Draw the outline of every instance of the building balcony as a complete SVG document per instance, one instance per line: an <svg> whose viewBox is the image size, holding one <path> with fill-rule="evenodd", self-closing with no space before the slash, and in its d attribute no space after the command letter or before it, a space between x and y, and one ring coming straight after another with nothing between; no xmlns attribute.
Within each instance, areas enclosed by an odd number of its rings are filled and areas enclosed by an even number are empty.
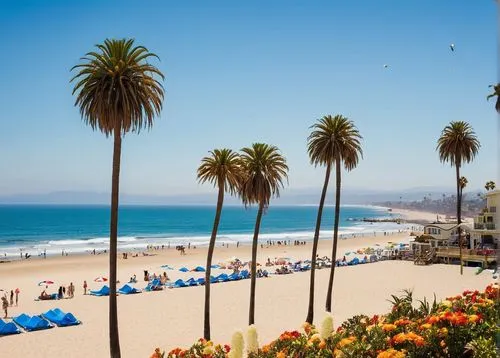
<svg viewBox="0 0 500 358"><path fill-rule="evenodd" d="M495 230L495 224L493 223L474 223L474 229L479 230Z"/></svg>

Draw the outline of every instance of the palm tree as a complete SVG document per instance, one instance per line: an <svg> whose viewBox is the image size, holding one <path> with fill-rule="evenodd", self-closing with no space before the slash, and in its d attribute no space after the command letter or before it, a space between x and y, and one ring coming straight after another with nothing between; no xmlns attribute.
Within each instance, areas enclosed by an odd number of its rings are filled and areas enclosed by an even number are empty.
<svg viewBox="0 0 500 358"><path fill-rule="evenodd" d="M119 341L116 294L117 247L120 160L121 154L122 136L131 131L135 131L139 133L142 128L150 128L153 124L154 117L159 115L162 108L164 93L162 85L159 80L164 78L163 74L155 67L148 63L148 59L152 57L159 58L142 46L134 46L134 39L106 39L103 44L96 45L97 49L88 53L82 59L82 63L73 67L77 72L70 82L76 81L73 91L76 96L75 106L79 107L81 116L86 124L90 125L93 130L97 129L106 135L114 137L110 222L109 287L110 285L109 309L110 357L121 357Z"/></svg>
<svg viewBox="0 0 500 358"><path fill-rule="evenodd" d="M493 190L496 188L496 184L492 181L488 181L485 185L485 187L486 191Z"/></svg>
<svg viewBox="0 0 500 358"><path fill-rule="evenodd" d="M489 100L491 98L496 97L496 99L495 108L498 113L500 113L500 83L495 84L497 85L491 85L488 87L493 88L493 93L487 96L487 100Z"/></svg>
<svg viewBox="0 0 500 358"><path fill-rule="evenodd" d="M438 141L436 150L438 150L440 161L444 163L448 162L455 167L456 173L457 207L457 225L461 225L461 194L460 167L465 163L470 163L479 152L480 144L472 128L469 123L462 121L453 121L444 128ZM462 247L462 236L459 228L458 233L460 264L460 273L463 274Z"/></svg>
<svg viewBox="0 0 500 358"><path fill-rule="evenodd" d="M361 150L359 142L361 137L353 123L346 118L340 115L333 116L327 115L320 119L311 127L313 130L308 138L308 153L311 163L315 166L326 166L325 177L317 215L311 258L311 267L309 291L309 301L306 322L313 324L314 310L315 275L317 251L324 204L329 182L332 166L337 164L337 188L338 200L340 200L340 164L343 159L342 155L348 150L353 150L357 153L361 154ZM349 153L349 161L346 161L350 170L356 166L358 158L356 153L355 163L350 162L352 153ZM338 217L340 205L338 203L335 210L336 219ZM337 234L334 229L334 241L336 240ZM338 222L336 221L336 227L338 231ZM343 141L347 141L345 147Z"/></svg>
<svg viewBox="0 0 500 358"><path fill-rule="evenodd" d="M334 229L332 251L332 259L333 263L331 267L327 292L325 308L327 312L331 312L334 276L335 272L335 264L338 240L338 235L340 211L341 181L341 169L342 163L347 172L355 168L363 154L361 144L362 137L353 122L347 118L340 115L333 116L326 116L319 120L315 129L311 134L309 138L309 154L312 161L316 163L335 164L336 180L336 192L334 222Z"/></svg>
<svg viewBox="0 0 500 358"><path fill-rule="evenodd" d="M222 210L225 192L232 194L238 193L242 178L242 173L239 154L229 149L216 149L211 151L209 156L203 158L197 172L198 179L200 183L208 182L218 189L218 196L215 216L208 250L206 267L205 282L204 330L204 338L210 341L210 278L212 261L216 238Z"/></svg>
<svg viewBox="0 0 500 358"><path fill-rule="evenodd" d="M258 204L258 209L255 226L252 244L251 277L250 302L249 311L249 325L255 324L255 302L256 268L258 238L262 216L264 211L269 207L271 197L279 197L280 189L284 187L284 181L288 179L288 167L286 163L286 159L281 155L278 148L274 146L262 143L255 143L250 147L246 147L242 149L241 159L244 172L244 177L240 192L242 200L246 207L252 204Z"/></svg>

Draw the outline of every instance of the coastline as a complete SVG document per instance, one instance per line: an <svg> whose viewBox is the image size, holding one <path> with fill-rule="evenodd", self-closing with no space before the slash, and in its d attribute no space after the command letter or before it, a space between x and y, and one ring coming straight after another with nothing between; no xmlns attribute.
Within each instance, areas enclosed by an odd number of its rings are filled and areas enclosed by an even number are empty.
<svg viewBox="0 0 500 358"><path fill-rule="evenodd" d="M7 356L39 355L42 344L44 356L67 354L69 349L73 358L87 357L90 352L99 357L108 355L107 297L83 296L81 283L86 279L90 289L98 289L104 284L93 281L97 276L107 276L109 255L72 255L65 257L55 257L47 260L17 261L1 266L0 280L3 290L21 288L19 307L9 308L9 317L22 313L39 314L55 307L70 312L83 321L83 325L22 334L2 338L3 346L2 352ZM389 294L399 294L404 288L413 289L416 298L426 297L432 299L434 292L439 299L466 289L483 289L491 280L491 276L484 274L476 276L474 268L465 268L464 276L460 276L457 266L437 265L422 267L403 261L386 261L369 264L336 268L333 313L336 326L349 317L359 313L373 314L387 311ZM204 288L195 287L168 289L158 292L146 292L136 295L118 297L119 325L123 357L143 357L149 355L153 346L168 350L178 346L188 346L202 335ZM285 328L299 328L305 318L308 296L309 272L300 272L288 275L275 275L257 280L256 319L260 343L268 343ZM172 280L203 277L204 273L177 271L182 266L192 268L198 265L205 266L207 248L188 249L184 257L176 250L149 250L149 256L123 258L118 255L118 288L135 273L139 280L135 287L144 288L147 284L141 280L144 269L159 274L165 270L161 266L167 264L177 269L166 271ZM250 280L212 284L212 335L215 342L229 342L233 331L246 328ZM389 242L406 242L410 236L406 233L390 234L339 240L338 257L368 246L385 245ZM258 250L258 261L264 263L268 258L289 257L299 260L311 258L311 243L297 246L272 245ZM48 292L57 291L58 285L76 285L75 298L55 301L34 301L42 289L36 284L42 280L53 280L55 284ZM330 269L317 270L315 305L315 321L320 322L323 317L324 300ZM251 256L250 246L216 246L213 263L225 261L231 257L237 257L246 262ZM319 256L331 256L331 240L320 240L318 251ZM214 270L213 274L230 271ZM421 280L422 274L430 279Z"/></svg>

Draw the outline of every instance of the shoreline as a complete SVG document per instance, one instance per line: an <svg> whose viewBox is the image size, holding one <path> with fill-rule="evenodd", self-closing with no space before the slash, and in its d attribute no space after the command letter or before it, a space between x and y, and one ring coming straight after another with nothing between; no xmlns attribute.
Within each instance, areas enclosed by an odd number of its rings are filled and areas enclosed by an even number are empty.
<svg viewBox="0 0 500 358"><path fill-rule="evenodd" d="M92 353L99 357L109 355L108 338L108 298L83 295L82 288L83 280L87 280L90 289L100 289L103 284L93 280L100 276L108 277L109 255L72 255L48 260L16 261L1 267L0 280L2 289L9 291L18 287L21 291L19 306L9 307L9 318L22 313L39 314L55 307L74 314L84 325L21 334L2 338L3 352L6 356L40 355L40 343L44 345L43 356L61 355L71 349L71 356L77 358L88 356L88 342L92 342ZM419 266L407 261L383 261L362 265L336 268L333 313L336 327L346 319L356 314L377 314L389 310L389 294L398 294L404 289L414 289L415 297L432 299L434 292L438 299L469 289L483 289L491 280L491 274L476 275L474 268L464 268L464 276L459 275L458 265ZM169 350L177 346L189 346L203 334L203 307L204 287L193 287L168 289L158 292L146 292L130 296L118 295L119 325L123 358L148 356L155 347ZM271 275L257 280L256 301L256 321L261 343L267 343L286 329L298 329L303 322L307 311L308 289L310 273L306 271L285 275ZM175 249L151 251L155 255L124 259L118 256L118 288L136 273L139 282L134 287L143 288L147 285L142 279L143 270L159 274L166 270L160 266L167 264L176 269L166 271L171 280L204 277L204 272L182 272L178 270L182 265L191 269L198 265L205 266L207 248L187 249L183 257ZM213 284L211 301L212 335L215 342L228 343L234 330L245 329L248 317L248 302L250 279L241 281ZM350 260L358 249L379 245L383 247L389 242L406 242L409 238L408 232L391 235L339 240L337 258L347 255ZM288 257L299 260L310 259L312 244L304 245L274 245L258 249L258 261L263 264L270 258ZM49 287L48 293L57 292L57 286L73 283L76 288L75 298L52 301L34 301L42 289L37 283L43 280L52 280L56 283ZM330 269L316 270L315 323L322 322L324 301ZM213 263L226 262L228 258L237 257L244 262L251 258L251 246L216 246ZM332 239L319 241L318 255L331 257ZM214 269L212 275L231 271ZM422 280L423 274L430 279Z"/></svg>
<svg viewBox="0 0 500 358"><path fill-rule="evenodd" d="M30 254L30 259L43 259L45 250L47 258L60 257L62 252L72 255L89 255L94 249L102 255L109 247L109 239L104 235L99 235L103 237L83 239L78 238L72 239L44 240L14 245L0 247L0 262L21 260L20 255ZM171 237L158 234L143 234L119 236L118 241L118 252L139 253L146 250L148 246L174 246L181 245L188 246L189 244L200 247L207 247L210 236L208 230L205 235L177 236ZM354 236L367 236L377 233L406 231L410 227L420 225L419 219L423 214L411 212L403 217L406 222L400 224L393 222L378 222L372 223L360 220L355 221L360 225L345 226L340 228L339 233L340 238L350 238ZM264 243L269 240L275 241L302 241L311 242L314 234L314 225L307 231L296 231L283 229L283 232L260 232L259 241ZM244 233L223 233L218 234L218 243L224 242L230 245L250 245L252 232ZM391 219L398 212L383 212L386 208L368 205L343 205L347 207L368 207L380 210L377 218ZM333 230L327 229L320 232L320 240L329 239L333 234Z"/></svg>

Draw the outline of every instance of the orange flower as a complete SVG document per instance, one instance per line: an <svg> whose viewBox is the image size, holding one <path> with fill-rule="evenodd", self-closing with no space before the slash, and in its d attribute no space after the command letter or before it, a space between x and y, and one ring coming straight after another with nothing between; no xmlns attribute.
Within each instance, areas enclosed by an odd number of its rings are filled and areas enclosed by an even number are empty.
<svg viewBox="0 0 500 358"><path fill-rule="evenodd" d="M320 344L319 342L318 348L323 349L326 347L326 344L325 340L321 340Z"/></svg>
<svg viewBox="0 0 500 358"><path fill-rule="evenodd" d="M422 330L429 329L433 326L431 324L427 323L423 324L420 326L421 331Z"/></svg>
<svg viewBox="0 0 500 358"><path fill-rule="evenodd" d="M478 315L474 314L473 314L469 316L468 321L470 323L475 323L479 321L480 321L480 317Z"/></svg>
<svg viewBox="0 0 500 358"><path fill-rule="evenodd" d="M286 356L284 352L283 351L279 351L281 352L276 353L276 358L286 358Z"/></svg>
<svg viewBox="0 0 500 358"><path fill-rule="evenodd" d="M377 358L403 358L406 356L405 353L391 348L391 349L381 352L377 355Z"/></svg>
<svg viewBox="0 0 500 358"><path fill-rule="evenodd" d="M435 324L435 323L439 322L440 318L437 316L432 316L428 318L427 322L431 324Z"/></svg>
<svg viewBox="0 0 500 358"><path fill-rule="evenodd" d="M395 324L384 324L383 323L382 328L385 332L390 332L398 328L397 327Z"/></svg>
<svg viewBox="0 0 500 358"><path fill-rule="evenodd" d="M356 340L356 337L352 336L351 337L345 338L342 339L338 344L339 347L343 347L350 344Z"/></svg>
<svg viewBox="0 0 500 358"><path fill-rule="evenodd" d="M444 340L441 340L440 342L440 346L443 348L447 347L446 346L446 344Z"/></svg>

